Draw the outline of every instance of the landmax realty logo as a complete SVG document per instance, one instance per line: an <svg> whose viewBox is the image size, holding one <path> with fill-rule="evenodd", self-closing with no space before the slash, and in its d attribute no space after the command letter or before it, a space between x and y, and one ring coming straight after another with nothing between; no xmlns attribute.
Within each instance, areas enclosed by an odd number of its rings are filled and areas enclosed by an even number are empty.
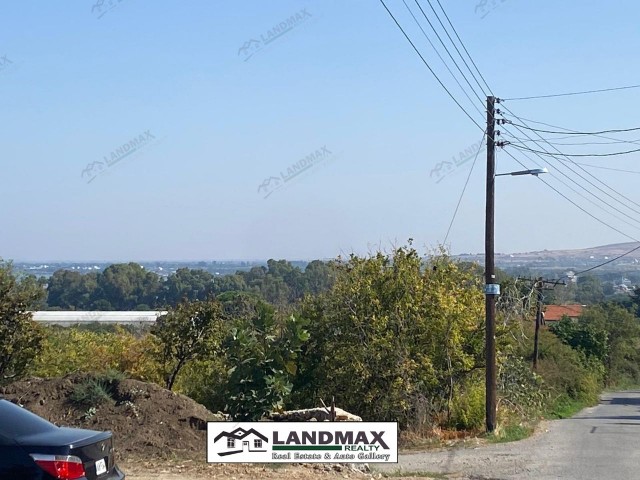
<svg viewBox="0 0 640 480"><path fill-rule="evenodd" d="M97 0L95 4L92 6L91 13L96 15L97 19L101 18L120 4L124 0Z"/></svg>
<svg viewBox="0 0 640 480"><path fill-rule="evenodd" d="M132 139L112 152L108 155L104 156L102 161L95 161L88 164L81 172L81 178L85 179L87 183L91 183L97 176L106 172L110 168L122 160L132 155L156 141L156 136L151 133L147 130Z"/></svg>
<svg viewBox="0 0 640 480"><path fill-rule="evenodd" d="M301 462L318 463L329 462L352 463L397 463L398 459L398 424L394 422L247 422L240 423L219 422L207 422L207 462L212 463L296 463Z"/></svg>
<svg viewBox="0 0 640 480"><path fill-rule="evenodd" d="M287 167L286 171L280 172L278 176L271 176L265 179L259 185L257 190L265 199L270 196L273 192L281 188L286 184L308 170L315 166L319 163L327 160L333 156L333 152L329 151L326 146L325 145L313 152L291 165Z"/></svg>
<svg viewBox="0 0 640 480"><path fill-rule="evenodd" d="M483 145L485 144L481 141L467 147L464 151L459 152L458 155L452 156L451 161L443 161L438 163L430 172L430 178L435 178L437 184L464 164L474 159L484 149Z"/></svg>
<svg viewBox="0 0 640 480"><path fill-rule="evenodd" d="M244 42L238 51L238 56L243 56L245 62L247 61L258 52L262 50L270 44L313 16L305 8L279 23L269 30L259 36L258 39L252 38Z"/></svg>
<svg viewBox="0 0 640 480"><path fill-rule="evenodd" d="M506 2L506 0L500 0L498 3L498 0L480 0L475 8L475 13L481 15L481 19L483 19L500 5Z"/></svg>

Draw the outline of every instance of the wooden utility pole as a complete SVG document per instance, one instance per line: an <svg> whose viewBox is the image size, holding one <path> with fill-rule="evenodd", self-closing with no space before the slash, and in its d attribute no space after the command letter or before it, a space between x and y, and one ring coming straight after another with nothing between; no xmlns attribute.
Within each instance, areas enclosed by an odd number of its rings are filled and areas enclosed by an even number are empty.
<svg viewBox="0 0 640 480"><path fill-rule="evenodd" d="M485 349L486 375L485 381L486 399L485 411L486 417L486 432L493 432L496 427L496 420L497 398L496 389L497 383L496 364L495 328L496 306L496 297L499 293L499 287L496 283L494 259L494 223L495 201L494 189L495 185L495 108L496 98L490 95L487 99L487 156L486 189L485 243L485 303L486 325Z"/></svg>
<svg viewBox="0 0 640 480"><path fill-rule="evenodd" d="M566 286L566 283L555 280L547 280L542 277L536 278L535 279L518 277L518 281L532 282L533 288L536 294L536 311L534 343L533 360L532 358L533 370L537 369L539 354L539 335L540 327L545 324L542 310L543 308L543 290L553 290L553 288L559 285ZM551 287L547 287L548 284Z"/></svg>
<svg viewBox="0 0 640 480"><path fill-rule="evenodd" d="M536 314L536 319L534 341L533 364L533 370L535 371L537 367L539 352L539 331L542 324L543 319L542 314L542 296L543 280L541 276L535 283L535 287L537 303Z"/></svg>

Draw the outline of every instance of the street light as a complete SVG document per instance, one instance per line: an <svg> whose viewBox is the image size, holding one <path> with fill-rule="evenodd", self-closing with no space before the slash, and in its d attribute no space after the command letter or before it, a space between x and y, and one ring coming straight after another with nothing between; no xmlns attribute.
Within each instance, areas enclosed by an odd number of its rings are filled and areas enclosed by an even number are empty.
<svg viewBox="0 0 640 480"><path fill-rule="evenodd" d="M485 293L486 335L485 343L486 373L486 427L488 432L492 432L496 428L497 414L497 385L496 362L495 331L496 305L496 296L500 294L500 285L496 282L494 258L494 214L495 204L494 177L508 175L513 176L530 175L537 176L548 172L547 168L542 168L490 175L495 169L495 152L493 148L492 154L488 154L487 183L486 227L485 248L485 272L486 276Z"/></svg>
<svg viewBox="0 0 640 480"><path fill-rule="evenodd" d="M490 95L487 99L487 162L486 195L485 236L485 306L486 324L485 351L486 375L485 379L486 397L485 409L486 419L486 428L488 432L494 432L496 425L497 395L496 357L495 336L496 296L500 294L500 285L496 283L494 256L495 249L494 240L495 186L495 177L506 175L516 176L525 175L532 175L537 176L548 172L547 168L542 168L499 174L495 174L495 108L496 98Z"/></svg>
<svg viewBox="0 0 640 480"><path fill-rule="evenodd" d="M533 175L537 177L537 176L541 174L548 173L548 169L546 167L542 168L541 168L529 170L518 171L507 173L496 174L495 176L504 176L509 175L513 176L528 175Z"/></svg>

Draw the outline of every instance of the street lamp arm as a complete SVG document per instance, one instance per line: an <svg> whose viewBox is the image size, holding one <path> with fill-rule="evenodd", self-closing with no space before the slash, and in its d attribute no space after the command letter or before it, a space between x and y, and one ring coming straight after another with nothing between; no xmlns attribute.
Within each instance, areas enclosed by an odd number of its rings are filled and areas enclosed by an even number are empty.
<svg viewBox="0 0 640 480"><path fill-rule="evenodd" d="M508 175L513 176L530 175L539 176L537 175L548 173L548 169L546 167L542 168L528 170L525 170L512 172L497 174L494 175L496 176L504 176Z"/></svg>

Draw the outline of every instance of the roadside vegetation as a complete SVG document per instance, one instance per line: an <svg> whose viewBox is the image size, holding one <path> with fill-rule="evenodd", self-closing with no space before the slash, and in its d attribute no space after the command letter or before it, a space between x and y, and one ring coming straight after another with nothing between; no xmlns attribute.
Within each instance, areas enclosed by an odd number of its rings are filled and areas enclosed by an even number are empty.
<svg viewBox="0 0 640 480"><path fill-rule="evenodd" d="M314 407L334 399L337 405L372 421L398 421L407 439L450 438L481 434L484 427L484 303L482 272L476 264L453 261L443 250L424 256L409 245L363 257L353 255L330 262L313 262L303 271L284 261L270 261L268 267L214 280L201 271L179 271L161 283L131 264L110 267L102 274L56 273L47 287L32 277L18 277L7 262L0 265L0 386L26 376L55 377L78 371L93 374L74 394L76 402L88 408L109 397L122 376L153 382L194 399L213 411L221 411L241 420L258 419L271 410ZM541 331L538 370L532 371L534 305L530 288L503 274L501 278L503 293L498 304L499 426L491 441L513 440L529 435L541 418L566 418L585 406L595 403L602 389L640 384L640 325L637 296L630 296L627 303L600 303L587 308L578 321L566 319ZM122 326L42 327L31 321L28 311L45 303L63 308L98 308L106 297L111 307L126 308L161 306L170 312L147 331ZM144 285L156 292L151 299Z"/></svg>

